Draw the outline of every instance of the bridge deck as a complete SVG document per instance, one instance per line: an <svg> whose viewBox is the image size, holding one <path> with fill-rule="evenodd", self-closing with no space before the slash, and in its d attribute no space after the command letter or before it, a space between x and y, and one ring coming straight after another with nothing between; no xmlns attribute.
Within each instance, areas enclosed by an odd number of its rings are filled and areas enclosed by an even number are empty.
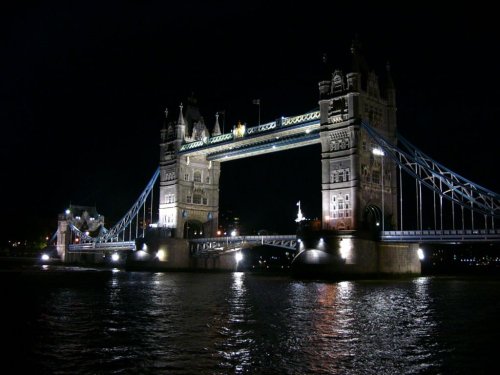
<svg viewBox="0 0 500 375"><path fill-rule="evenodd" d="M385 242L431 242L436 243L440 242L444 243L457 242L493 242L500 241L500 230L496 229L492 229L488 230L423 230L419 231L415 230L403 231L387 231L381 232L381 240Z"/></svg>

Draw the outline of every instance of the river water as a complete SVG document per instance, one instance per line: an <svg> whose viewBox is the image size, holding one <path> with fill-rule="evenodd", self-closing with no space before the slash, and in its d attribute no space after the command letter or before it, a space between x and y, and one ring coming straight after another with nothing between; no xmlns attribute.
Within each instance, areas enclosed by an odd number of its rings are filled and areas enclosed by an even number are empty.
<svg viewBox="0 0 500 375"><path fill-rule="evenodd" d="M1 353L2 373L59 374L470 374L493 373L498 360L500 325L500 279L440 277L423 277L399 280L379 280L331 282L294 280L286 276L268 276L245 273L160 273L119 271L100 283L69 285L10 284L4 280L2 287Z"/></svg>

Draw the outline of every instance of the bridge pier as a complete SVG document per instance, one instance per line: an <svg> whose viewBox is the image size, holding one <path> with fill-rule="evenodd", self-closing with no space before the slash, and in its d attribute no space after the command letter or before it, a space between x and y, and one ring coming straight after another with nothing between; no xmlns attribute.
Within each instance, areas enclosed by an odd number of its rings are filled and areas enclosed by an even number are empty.
<svg viewBox="0 0 500 375"><path fill-rule="evenodd" d="M59 215L58 223L57 238L57 243L56 247L57 249L57 253L63 263L68 261L67 257L68 253L71 234L69 224L64 215Z"/></svg>
<svg viewBox="0 0 500 375"><path fill-rule="evenodd" d="M357 237L353 234L323 235L318 234L304 239L301 243L299 253L292 263L292 271L294 275L303 277L326 278L338 279L343 278L358 278L413 275L421 275L421 264L418 254L418 243L386 243L367 238Z"/></svg>
<svg viewBox="0 0 500 375"><path fill-rule="evenodd" d="M414 243L386 243L370 240L357 238L352 240L352 250L346 260L343 272L348 275L369 275L373 274L380 275L390 275L421 274L421 264L418 255L418 244Z"/></svg>

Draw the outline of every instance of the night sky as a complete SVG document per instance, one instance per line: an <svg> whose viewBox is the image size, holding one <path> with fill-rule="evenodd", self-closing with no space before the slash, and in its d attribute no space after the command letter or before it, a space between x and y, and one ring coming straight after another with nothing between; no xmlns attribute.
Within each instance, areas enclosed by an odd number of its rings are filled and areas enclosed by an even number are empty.
<svg viewBox="0 0 500 375"><path fill-rule="evenodd" d="M0 7L0 70L1 176L0 191L4 207L1 217L1 239L21 239L47 235L56 229L57 216L70 204L95 205L111 224L122 216L134 202L159 164L159 133L164 124L164 109L169 108L169 122L178 119L178 105L194 92L208 128L212 129L216 111L226 110L225 130L242 121L253 127L258 121L258 109L251 100L261 99L261 122L303 113L318 106L318 81L337 68L348 70L350 44L357 35L370 66L381 76L389 60L397 92L399 131L422 150L462 176L500 193L498 170L498 131L500 80L498 59L500 40L495 11L474 1L439 10L421 2L397 7L345 2L292 2L282 6L271 6L269 1L186 1L177 3L161 1L88 1L22 1ZM320 145L222 164L221 210L231 210L252 228L291 232L297 203L300 199L306 217L320 216ZM326 69L321 56L327 55Z"/></svg>

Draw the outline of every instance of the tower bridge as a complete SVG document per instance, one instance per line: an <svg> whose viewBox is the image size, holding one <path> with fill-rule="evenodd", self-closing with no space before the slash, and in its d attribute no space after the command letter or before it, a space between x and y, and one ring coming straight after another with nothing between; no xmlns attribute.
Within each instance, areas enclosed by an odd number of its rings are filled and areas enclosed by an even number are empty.
<svg viewBox="0 0 500 375"><path fill-rule="evenodd" d="M170 262L192 263L191 258L197 254L219 249L220 257L236 239L216 237L219 215L219 181L222 162L316 144L321 144L321 185L317 188L322 197L321 227L323 232L335 233L336 245L330 246L330 252L338 252L338 259L349 272L420 272L420 266L417 254L418 244L425 242L499 241L500 195L466 179L429 157L397 133L396 108L396 92L388 67L383 81L372 71L360 69L356 63L348 74L336 69L328 79L320 82L318 108L306 113L279 118L274 121L249 127L240 123L227 133L221 134L218 114L211 133L199 112L189 102L186 110L180 105L177 119L160 131L160 166L136 202L116 226L93 235L86 233L70 215L61 215L58 232L58 250L64 260L71 253L81 252L127 250L135 244L135 250L140 250L137 240L144 239L148 228L154 226L159 234L154 239L170 248ZM299 236L295 234L273 242L301 251ZM257 236L239 240L248 244L271 243L272 239ZM154 184L159 184L159 196L154 198L152 193ZM411 224L405 221L409 210L415 219ZM204 238L192 239L194 231L203 234ZM153 222L153 212L158 212L158 222ZM352 50L354 60L359 59L358 51ZM403 186L404 176L413 182ZM180 253L191 254L179 258ZM148 208L151 216L146 218Z"/></svg>

